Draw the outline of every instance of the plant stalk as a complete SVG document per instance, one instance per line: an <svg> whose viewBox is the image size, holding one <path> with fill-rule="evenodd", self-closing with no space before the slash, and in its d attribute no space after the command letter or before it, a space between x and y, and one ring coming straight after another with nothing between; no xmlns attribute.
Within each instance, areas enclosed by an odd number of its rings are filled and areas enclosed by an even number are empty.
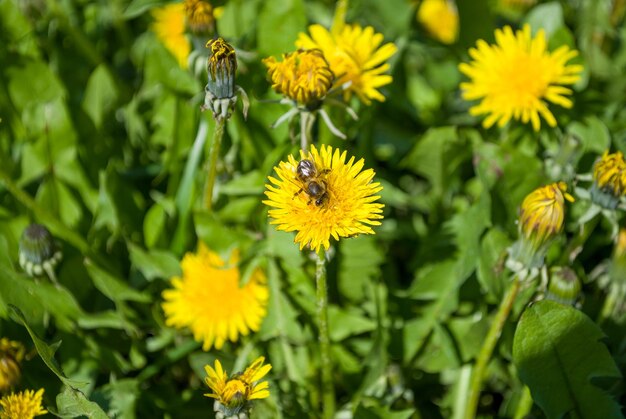
<svg viewBox="0 0 626 419"><path fill-rule="evenodd" d="M217 170L217 166L224 129L226 122L225 118L219 117L215 119L216 124L212 139L210 146L211 147L210 151L208 173L206 181L204 197L205 207L208 211L212 211L213 201L213 193Z"/></svg>
<svg viewBox="0 0 626 419"><path fill-rule="evenodd" d="M504 326L511 312L515 300L519 292L521 286L521 282L516 274L502 301L494 318L485 340L477 358L471 380L467 403L464 418L467 419L474 419L476 414L478 403L486 368L501 334Z"/></svg>
<svg viewBox="0 0 626 419"><path fill-rule="evenodd" d="M325 419L333 419L335 408L335 399L332 370L332 364L330 352L330 342L328 322L328 302L327 279L325 260L325 252L323 248L317 253L316 274L316 286L317 314L320 349L321 371L322 394L323 412L322 417Z"/></svg>

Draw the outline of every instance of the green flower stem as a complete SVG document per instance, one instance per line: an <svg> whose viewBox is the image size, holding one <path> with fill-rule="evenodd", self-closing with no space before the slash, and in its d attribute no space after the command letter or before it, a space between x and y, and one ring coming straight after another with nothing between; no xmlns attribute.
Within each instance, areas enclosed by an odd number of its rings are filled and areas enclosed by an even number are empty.
<svg viewBox="0 0 626 419"><path fill-rule="evenodd" d="M612 312L613 313L618 296L619 293L617 287L611 287L610 291L605 299L601 310L596 321L597 325L602 325L607 318L611 317Z"/></svg>
<svg viewBox="0 0 626 419"><path fill-rule="evenodd" d="M321 377L322 387L323 419L329 419L333 418L335 409L335 398L332 371L332 365L330 351L330 342L328 322L328 306L327 277L325 261L325 252L323 248L317 253L316 276L316 287L317 311L321 366Z"/></svg>
<svg viewBox="0 0 626 419"><path fill-rule="evenodd" d="M304 111L300 113L300 123L301 145L301 149L306 152L309 150L309 147L312 142L312 129L316 119L316 114L310 112Z"/></svg>
<svg viewBox="0 0 626 419"><path fill-rule="evenodd" d="M471 419L475 418L479 398L483 380L485 375L486 368L494 350L506 321L509 316L516 298L520 290L521 282L517 276L515 276L500 305L476 360L471 380L467 403L465 413L465 419Z"/></svg>
<svg viewBox="0 0 626 419"><path fill-rule="evenodd" d="M522 419L526 418L531 410L533 405L533 400L529 388L525 385L522 393L518 402L516 410L514 414L514 419Z"/></svg>
<svg viewBox="0 0 626 419"><path fill-rule="evenodd" d="M218 117L215 119L216 124L210 147L211 147L210 151L208 173L205 188L204 198L205 208L210 211L212 210L213 202L213 193L217 170L217 166L224 129L226 122L225 118Z"/></svg>

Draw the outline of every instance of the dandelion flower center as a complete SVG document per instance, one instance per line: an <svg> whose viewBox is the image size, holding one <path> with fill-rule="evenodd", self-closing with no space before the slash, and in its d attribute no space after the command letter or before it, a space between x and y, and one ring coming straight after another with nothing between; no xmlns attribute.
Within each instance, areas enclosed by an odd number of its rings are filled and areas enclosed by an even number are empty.
<svg viewBox="0 0 626 419"><path fill-rule="evenodd" d="M389 64L385 62L398 50L392 42L381 46L384 38L382 34L376 33L372 27L363 28L358 25L345 25L340 32L334 35L321 25L313 25L309 27L310 36L301 32L296 42L297 48L321 50L337 79L334 84L338 86L348 84L344 94L348 100L353 92L366 104L370 104L372 99L383 102L386 98L376 89L392 82L392 76L383 74L389 70Z"/></svg>
<svg viewBox="0 0 626 419"><path fill-rule="evenodd" d="M174 277L172 281L173 289L163 291L164 300L162 307L166 316L166 324L179 328L189 328L197 341L203 342L203 350L209 350L213 345L217 349L221 348L226 340L237 342L239 334L246 335L251 331L258 331L265 315L269 294L264 273L259 269L254 270L245 286L239 287L240 273L236 265L239 258L237 250L233 251L228 265L216 254L201 243L197 253L185 255L181 264L183 273L182 277Z"/></svg>
<svg viewBox="0 0 626 419"><path fill-rule="evenodd" d="M28 390L22 392L6 395L0 399L0 419L30 419L47 413L47 411L41 407L44 389L39 389L38 391Z"/></svg>
<svg viewBox="0 0 626 419"><path fill-rule="evenodd" d="M380 197L376 195L383 188L380 184L373 181L374 173L372 169L362 170L364 165L363 158L355 163L354 156L346 163L347 153L334 150L329 146L322 146L319 151L312 145L311 152L307 154L301 151L301 160L310 160L315 167L316 174L312 179L323 185L319 192L325 194L324 198L307 190L307 184L300 179L297 172L299 162L291 155L286 162L281 162L275 169L277 177L270 177L265 193L268 199L262 202L273 208L269 211L272 224L276 224L278 230L289 231L297 231L295 242L299 244L301 249L308 245L316 252L323 245L327 250L330 246L330 236L337 240L341 237L349 237L361 234L375 234L371 226L380 225L384 205L376 202Z"/></svg>
<svg viewBox="0 0 626 419"><path fill-rule="evenodd" d="M577 55L577 51L562 46L552 53L548 51L544 32L540 29L533 39L529 25L525 25L523 29L515 32L508 26L501 30L496 30L496 45L490 45L479 39L476 48L472 48L469 53L473 60L470 64L462 63L459 67L460 71L469 77L470 81L461 84L464 99L482 101L469 110L472 115L488 114L482 125L488 128L497 123L501 127L507 124L511 118L532 124L534 130L538 131L540 127L540 116L552 127L556 126L556 119L548 108L547 101L570 109L573 104L568 97L573 91L563 85L575 84L583 67L579 65L567 65L568 61Z"/></svg>

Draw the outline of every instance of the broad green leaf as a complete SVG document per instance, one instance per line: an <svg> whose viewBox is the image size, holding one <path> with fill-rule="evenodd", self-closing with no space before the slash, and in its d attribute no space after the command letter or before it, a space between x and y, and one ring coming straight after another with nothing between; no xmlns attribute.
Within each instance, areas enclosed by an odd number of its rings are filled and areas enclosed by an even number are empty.
<svg viewBox="0 0 626 419"><path fill-rule="evenodd" d="M483 237L480 244L478 265L476 271L478 280L483 288L489 295L493 299L502 296L507 276L505 272L504 264L506 255L506 249L511 243L511 239L501 230L497 228L491 228Z"/></svg>
<svg viewBox="0 0 626 419"><path fill-rule="evenodd" d="M24 61L19 65L13 64L5 69L7 75L9 79L8 89L13 102L20 110L30 106L37 106L42 103L49 102L64 96L66 93L62 85L54 74L49 66L43 61Z"/></svg>
<svg viewBox="0 0 626 419"><path fill-rule="evenodd" d="M611 136L606 124L594 116L589 116L582 122L577 121L570 124L567 128L568 133L571 133L581 140L583 149L586 152L591 152L601 154L611 146Z"/></svg>
<svg viewBox="0 0 626 419"><path fill-rule="evenodd" d="M258 17L257 26L258 51L261 56L274 56L283 53L295 50L294 44L299 32L304 32L306 27L306 17L304 11L303 0L265 0L263 4L261 11Z"/></svg>
<svg viewBox="0 0 626 419"><path fill-rule="evenodd" d="M135 412L135 406L140 394L139 382L135 379L122 379L120 380L113 381L101 388L102 392L104 392L110 400L110 406L109 413L114 417L121 419L133 419L136 417Z"/></svg>
<svg viewBox="0 0 626 419"><path fill-rule="evenodd" d="M556 1L550 2L538 5L531 10L526 17L525 21L530 24L534 33L540 29L544 30L548 39L550 38L552 34L564 24L562 7L560 3Z"/></svg>
<svg viewBox="0 0 626 419"><path fill-rule="evenodd" d="M621 375L605 345L599 341L604 337L602 331L583 313L569 306L562 305L552 301L544 300L535 303L526 309L520 320L515 333L513 349L513 359L518 370L520 379L530 388L533 399L543 410L549 419L567 417L586 419L600 418L607 419L624 417L620 411L620 407L611 396L594 384L603 379L619 379Z"/></svg>
<svg viewBox="0 0 626 419"><path fill-rule="evenodd" d="M339 271L338 286L343 296L352 301L360 301L364 299L366 295L366 290L373 280L379 277L380 273L380 266L384 261L384 256L381 250L377 247L375 238L371 236L361 236L353 239L341 241L339 247L341 255Z"/></svg>
<svg viewBox="0 0 626 419"><path fill-rule="evenodd" d="M63 418L73 418L81 416L85 416L91 419L108 419L109 417L98 404L87 399L85 395L80 391L66 386L62 393L57 395L56 399L58 411L54 413Z"/></svg>
<svg viewBox="0 0 626 419"><path fill-rule="evenodd" d="M128 246L130 253L130 258L133 265L136 268L144 275L147 280L151 281L158 278L164 279L168 279L174 276L181 276L180 262L173 254L167 251L154 249L147 251L128 241Z"/></svg>
<svg viewBox="0 0 626 419"><path fill-rule="evenodd" d="M117 87L106 65L100 64L93 72L89 78L85 92L82 105L85 112L90 117L97 129L101 127L105 117L112 108L118 96Z"/></svg>
<svg viewBox="0 0 626 419"><path fill-rule="evenodd" d="M147 294L136 290L131 287L121 279L106 271L99 267L89 259L85 259L84 264L96 288L113 301L117 303L123 301L132 301L146 303L151 301L151 297Z"/></svg>
<svg viewBox="0 0 626 419"><path fill-rule="evenodd" d="M330 328L330 337L332 341L338 342L350 336L373 331L376 327L375 321L363 315L362 311L355 307L351 309L344 309L342 310L334 306L330 306L328 311Z"/></svg>

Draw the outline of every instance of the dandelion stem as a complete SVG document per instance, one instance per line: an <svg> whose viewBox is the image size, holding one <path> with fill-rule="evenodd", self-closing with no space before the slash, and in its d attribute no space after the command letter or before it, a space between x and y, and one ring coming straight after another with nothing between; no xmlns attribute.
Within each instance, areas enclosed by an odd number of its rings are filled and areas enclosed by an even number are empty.
<svg viewBox="0 0 626 419"><path fill-rule="evenodd" d="M316 117L316 116L313 112L300 112L301 143L301 149L306 152L309 148L312 141L312 130Z"/></svg>
<svg viewBox="0 0 626 419"><path fill-rule="evenodd" d="M217 116L216 120L216 124L210 147L210 151L208 173L205 188L204 200L206 209L210 211L212 210L213 202L213 192L217 170L217 165L226 119Z"/></svg>
<svg viewBox="0 0 626 419"><path fill-rule="evenodd" d="M316 294L317 302L317 307L318 327L320 347L321 371L322 393L323 413L322 417L325 419L330 419L334 416L335 406L335 399L332 372L332 366L330 352L330 342L328 322L328 316L327 277L325 261L325 252L323 248L317 253L316 276L316 282L317 290Z"/></svg>
<svg viewBox="0 0 626 419"><path fill-rule="evenodd" d="M500 305L496 314L477 358L472 376L465 413L465 419L473 419L475 416L483 380L485 375L486 368L494 350L506 321L509 316L516 298L520 289L521 282L517 276L515 276Z"/></svg>

